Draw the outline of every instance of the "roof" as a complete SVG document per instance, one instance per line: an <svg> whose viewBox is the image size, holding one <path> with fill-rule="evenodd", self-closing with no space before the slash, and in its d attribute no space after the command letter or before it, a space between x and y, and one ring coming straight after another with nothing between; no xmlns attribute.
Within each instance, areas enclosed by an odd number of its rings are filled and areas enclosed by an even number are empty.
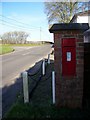
<svg viewBox="0 0 90 120"><path fill-rule="evenodd" d="M55 24L49 29L50 33L53 33L57 31L66 30L80 30L85 31L89 29L89 24L87 23L58 23L60 24Z"/></svg>
<svg viewBox="0 0 90 120"><path fill-rule="evenodd" d="M86 10L88 11L80 12L78 13L73 16L70 22L70 23L74 21L73 20L77 18L77 16L84 16L88 15L89 17L90 13L90 10Z"/></svg>

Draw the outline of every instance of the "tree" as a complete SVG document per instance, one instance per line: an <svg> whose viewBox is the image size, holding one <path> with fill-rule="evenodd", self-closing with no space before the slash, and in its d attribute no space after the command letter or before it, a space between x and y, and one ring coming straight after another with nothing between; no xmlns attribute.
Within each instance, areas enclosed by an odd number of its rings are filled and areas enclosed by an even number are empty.
<svg viewBox="0 0 90 120"><path fill-rule="evenodd" d="M74 14L88 9L88 2L46 2L44 3L45 5L45 12L47 15L48 21L49 23L56 22L65 23L69 23L72 18Z"/></svg>
<svg viewBox="0 0 90 120"><path fill-rule="evenodd" d="M26 43L27 37L30 35L25 32L21 31L15 31L13 32L8 32L4 33L1 37L2 41L2 43L7 44L15 44L22 43Z"/></svg>

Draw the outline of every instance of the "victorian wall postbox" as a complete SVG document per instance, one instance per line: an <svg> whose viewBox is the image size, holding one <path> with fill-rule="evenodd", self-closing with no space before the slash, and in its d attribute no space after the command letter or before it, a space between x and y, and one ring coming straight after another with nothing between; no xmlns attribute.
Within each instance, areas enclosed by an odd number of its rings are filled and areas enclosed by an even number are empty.
<svg viewBox="0 0 90 120"><path fill-rule="evenodd" d="M64 23L66 24L63 23L59 24L55 24L51 27L49 31L52 33L54 33L54 66L56 75L55 82L56 93L55 94L56 102L56 106L61 107L66 107L73 108L82 107L83 89L84 71L84 38L83 34L88 28L89 30L89 25L86 23Z"/></svg>
<svg viewBox="0 0 90 120"><path fill-rule="evenodd" d="M75 38L67 38L65 39L66 38L62 39L62 75L65 76L75 76L76 74L76 42Z"/></svg>

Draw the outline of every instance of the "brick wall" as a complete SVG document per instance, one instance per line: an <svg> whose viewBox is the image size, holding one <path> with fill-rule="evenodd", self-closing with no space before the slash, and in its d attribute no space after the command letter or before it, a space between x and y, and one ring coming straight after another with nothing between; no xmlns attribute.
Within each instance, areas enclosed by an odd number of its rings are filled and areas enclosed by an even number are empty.
<svg viewBox="0 0 90 120"><path fill-rule="evenodd" d="M84 47L83 42L84 44L83 36L83 32L79 30L71 30L73 31L67 30L69 31L62 31L54 33L54 38L55 50L54 57L55 61L54 65L55 64L56 80L56 105L59 107L68 107L73 108L82 107L83 88L83 81L84 65ZM72 77L66 77L62 76L62 45L61 47L62 39L64 38L75 38L76 40L76 76Z"/></svg>

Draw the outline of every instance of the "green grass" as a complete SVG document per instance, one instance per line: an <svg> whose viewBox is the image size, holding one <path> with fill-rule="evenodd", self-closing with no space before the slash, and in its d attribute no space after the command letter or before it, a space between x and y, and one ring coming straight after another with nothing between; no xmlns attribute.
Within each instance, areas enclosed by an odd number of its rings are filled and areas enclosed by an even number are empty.
<svg viewBox="0 0 90 120"><path fill-rule="evenodd" d="M53 119L62 118L73 118L71 119L78 118L84 118L84 116L83 111L82 111L79 109L75 109L61 108L57 108L53 105L45 106L46 105L42 106L38 105L37 106L29 103L27 104L20 103L18 104L19 103L15 104L10 112L8 113L7 118L39 118L37 119L42 118L40 119L45 118L55 118Z"/></svg>
<svg viewBox="0 0 90 120"><path fill-rule="evenodd" d="M32 46L30 47L35 46L44 45L41 43L34 43L32 44L0 44L0 55L12 52L13 51L14 51L13 47L15 46L26 47Z"/></svg>
<svg viewBox="0 0 90 120"><path fill-rule="evenodd" d="M7 44L2 44L4 45L0 45L0 55L3 54L9 53L15 50L13 48L12 46Z"/></svg>
<svg viewBox="0 0 90 120"><path fill-rule="evenodd" d="M8 112L5 116L5 118L13 118L11 119L16 118L16 119L21 118L22 120L22 118L26 119L25 118L33 119L37 118L35 119L42 119L44 118L47 119L45 118L58 119L56 118L60 119L64 118L64 119L68 118L75 119L79 118L83 119L84 118L88 118L90 117L89 115L90 109L83 110L81 109L76 109L62 108L58 108L54 105L52 103L52 94L51 90L52 92L51 81L51 77L48 78L50 79L47 79L48 77L54 69L54 65L53 63L49 65L48 64L46 75L43 77L42 78L37 87L33 93L31 99L30 97L30 102L28 104L24 104L23 101L23 94L18 95L18 98L16 102ZM38 75L34 76L33 75L33 79L38 78ZM29 87L32 87L31 81L29 84L30 84ZM29 80L31 80L30 77Z"/></svg>
<svg viewBox="0 0 90 120"><path fill-rule="evenodd" d="M31 44L10 44L13 46L23 46L21 47L28 46L35 46L44 45L41 43L33 43Z"/></svg>

